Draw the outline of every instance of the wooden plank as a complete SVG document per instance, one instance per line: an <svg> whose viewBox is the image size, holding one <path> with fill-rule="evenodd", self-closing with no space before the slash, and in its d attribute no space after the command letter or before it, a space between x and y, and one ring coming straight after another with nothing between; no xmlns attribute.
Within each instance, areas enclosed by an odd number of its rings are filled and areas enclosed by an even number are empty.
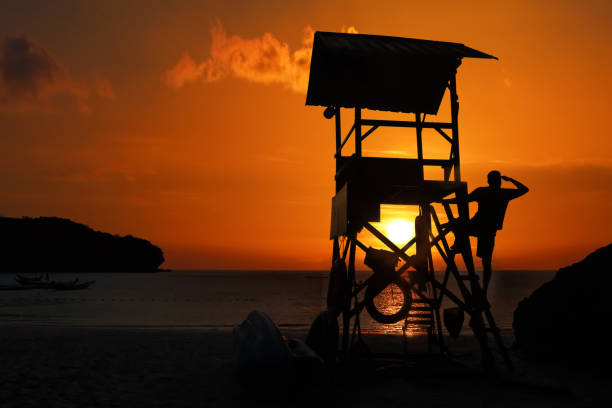
<svg viewBox="0 0 612 408"><path fill-rule="evenodd" d="M398 247L391 241L368 222L364 224L364 227L382 242L390 248L394 252L407 262L411 262L411 258L406 254Z"/></svg>
<svg viewBox="0 0 612 408"><path fill-rule="evenodd" d="M419 162L420 165L424 164L423 163L423 154L422 133L422 125L421 120L420 113L415 113L416 125L417 148L417 158Z"/></svg>
<svg viewBox="0 0 612 408"><path fill-rule="evenodd" d="M341 153L342 149L350 137L355 128L355 124L353 124L353 125L349 131L345 138L340 145L340 146L337 150L335 156L336 158L341 157Z"/></svg>
<svg viewBox="0 0 612 408"><path fill-rule="evenodd" d="M344 249L342 257L343 262L344 261L346 261L346 258L348 251L349 246L347 241L345 241Z"/></svg>
<svg viewBox="0 0 612 408"><path fill-rule="evenodd" d="M443 166L441 167L452 165L453 163L452 161L444 159L422 159L421 161L423 165L434 166Z"/></svg>
<svg viewBox="0 0 612 408"><path fill-rule="evenodd" d="M355 238L356 245L364 251L368 250L367 249L367 248L363 243L356 239Z"/></svg>
<svg viewBox="0 0 612 408"><path fill-rule="evenodd" d="M442 129L438 127L434 127L435 130L445 139L450 143L452 144L453 142L451 138L451 137L448 136Z"/></svg>
<svg viewBox="0 0 612 408"><path fill-rule="evenodd" d="M342 143L341 138L342 138L341 121L341 112L340 107L337 106L335 116L335 125L336 147L336 152L335 156L336 162L336 174L340 170L341 166L340 159L342 147ZM336 193L343 187L336 179Z"/></svg>
<svg viewBox="0 0 612 408"><path fill-rule="evenodd" d="M336 147L337 151L341 149L341 123L340 108L338 107L336 108L335 119L335 127L336 143Z"/></svg>
<svg viewBox="0 0 612 408"><path fill-rule="evenodd" d="M332 199L332 212L331 216L330 239L337 238L337 237L347 235L348 217L348 184L345 184L336 194Z"/></svg>
<svg viewBox="0 0 612 408"><path fill-rule="evenodd" d="M362 125L380 126L393 127L417 127L417 123L414 121L405 121L387 120L365 119L361 120ZM452 129L452 123L436 122L425 122L420 125L424 128L431 128Z"/></svg>
<svg viewBox="0 0 612 408"><path fill-rule="evenodd" d="M453 153L454 165L454 171L455 181L461 181L460 163L459 146L458 118L458 114L459 106L458 97L456 89L456 76L452 75L450 82L450 97L452 125L452 144L451 148Z"/></svg>
<svg viewBox="0 0 612 408"><path fill-rule="evenodd" d="M440 283L436 281L432 281L432 285L434 285L450 299L457 304L457 305L470 314L471 314L471 310L467 307L467 305L451 292L445 287L443 287Z"/></svg>
<svg viewBox="0 0 612 408"><path fill-rule="evenodd" d="M342 350L345 355L348 355L349 351L350 320L353 314L351 311L352 296L347 296L345 306L343 312L343 322L342 345ZM355 257L356 247L355 236L353 235L347 245L350 245L348 266L347 271L347 283L346 294L350 295L355 282Z"/></svg>
<svg viewBox="0 0 612 408"><path fill-rule="evenodd" d="M380 126L372 126L361 138L362 142L365 139L379 127Z"/></svg>
<svg viewBox="0 0 612 408"><path fill-rule="evenodd" d="M402 252L406 252L410 247L416 243L416 237L414 237L404 245L401 249Z"/></svg>

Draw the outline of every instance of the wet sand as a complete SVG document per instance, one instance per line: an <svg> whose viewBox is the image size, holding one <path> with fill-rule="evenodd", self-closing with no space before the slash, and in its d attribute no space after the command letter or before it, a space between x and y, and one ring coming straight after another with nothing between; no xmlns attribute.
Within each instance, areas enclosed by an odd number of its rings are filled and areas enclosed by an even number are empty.
<svg viewBox="0 0 612 408"><path fill-rule="evenodd" d="M597 406L597 401L605 399L610 377L553 364L532 363L512 351L517 374L509 377L502 368L500 377L484 375L477 369L448 363L436 355L417 354L406 362L392 361L375 369L359 371L353 368L338 372L335 378L309 385L299 384L284 392L275 382L265 382L260 392L242 385L232 373L233 339L231 331L167 330L152 329L88 328L2 326L0 333L0 406L5 407L177 407L312 406L330 403L338 406L371 407L377 406L452 407L558 407ZM453 345L453 350L464 365L477 365L478 351L470 337L466 336ZM373 350L399 352L402 348L401 338L385 336L371 336L367 340ZM424 352L425 348L421 339L415 339L408 345L411 352ZM304 338L304 332L283 332L288 337Z"/></svg>

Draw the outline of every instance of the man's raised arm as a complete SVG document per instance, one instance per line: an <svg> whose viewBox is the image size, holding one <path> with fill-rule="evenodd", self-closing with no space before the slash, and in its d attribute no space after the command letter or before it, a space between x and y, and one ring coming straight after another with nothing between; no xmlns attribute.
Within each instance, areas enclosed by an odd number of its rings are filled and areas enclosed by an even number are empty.
<svg viewBox="0 0 612 408"><path fill-rule="evenodd" d="M513 198L516 198L526 194L529 190L530 189L520 182L510 177L506 176L501 176L501 179L505 181L511 182L516 187L515 192L515 194Z"/></svg>

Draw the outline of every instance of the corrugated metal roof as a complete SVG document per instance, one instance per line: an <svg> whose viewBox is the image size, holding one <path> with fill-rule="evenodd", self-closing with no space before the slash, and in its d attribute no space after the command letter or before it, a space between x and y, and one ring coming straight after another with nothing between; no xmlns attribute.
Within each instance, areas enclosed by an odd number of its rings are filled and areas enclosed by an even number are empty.
<svg viewBox="0 0 612 408"><path fill-rule="evenodd" d="M466 46L460 43L437 41L399 37L361 34L353 34L317 31L315 34L315 41L321 46L329 50L335 50L339 52L353 52L357 54L373 56L378 55L387 55L423 57L485 58L498 59L493 56Z"/></svg>
<svg viewBox="0 0 612 408"><path fill-rule="evenodd" d="M458 43L385 36L326 32L315 32L306 105L351 107L358 106L363 108L404 112L419 112L433 114L437 112L447 84L464 57L498 59L493 56Z"/></svg>

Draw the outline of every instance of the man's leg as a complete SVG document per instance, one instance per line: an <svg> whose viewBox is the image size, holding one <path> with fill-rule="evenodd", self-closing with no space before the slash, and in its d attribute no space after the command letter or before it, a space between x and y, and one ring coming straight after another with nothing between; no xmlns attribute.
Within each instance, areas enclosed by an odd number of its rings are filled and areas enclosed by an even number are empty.
<svg viewBox="0 0 612 408"><path fill-rule="evenodd" d="M491 279L492 273L492 258L494 246L495 238L495 234L494 233L490 234L482 234L479 238L479 256L481 256L483 268L483 290L485 297Z"/></svg>
<svg viewBox="0 0 612 408"><path fill-rule="evenodd" d="M485 296L487 292L487 291L490 281L492 273L492 261L491 256L487 256L482 258L483 272L483 289Z"/></svg>

